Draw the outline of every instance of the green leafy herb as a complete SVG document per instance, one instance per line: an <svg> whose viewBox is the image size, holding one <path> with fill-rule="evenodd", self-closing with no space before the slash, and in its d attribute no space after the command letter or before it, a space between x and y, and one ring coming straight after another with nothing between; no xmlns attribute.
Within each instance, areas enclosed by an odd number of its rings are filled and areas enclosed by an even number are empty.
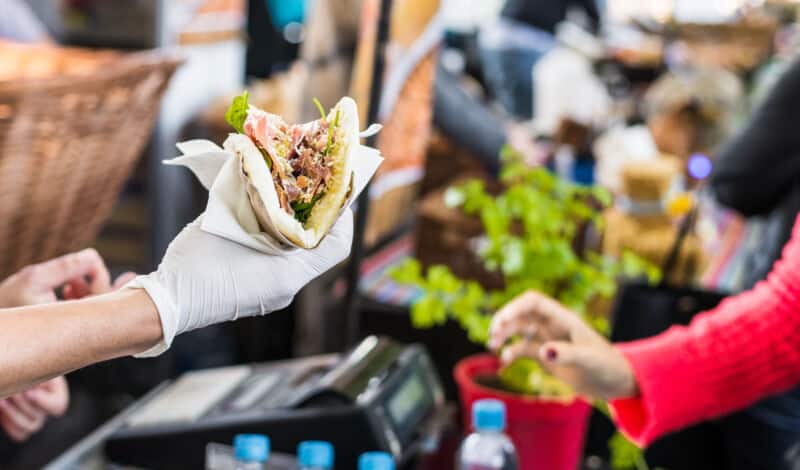
<svg viewBox="0 0 800 470"><path fill-rule="evenodd" d="M294 212L294 216L301 224L305 224L310 216L312 210L314 206L325 193L320 193L313 197L311 201L305 202L296 201L290 204Z"/></svg>
<svg viewBox="0 0 800 470"><path fill-rule="evenodd" d="M327 116L325 112L324 108L321 103L317 98L313 98L313 101L319 112L323 121L327 121Z"/></svg>
<svg viewBox="0 0 800 470"><path fill-rule="evenodd" d="M608 446L610 454L610 462L612 470L649 470L649 467L645 459L643 450L624 436L618 430L608 442ZM594 407L610 419L611 417L607 403L597 399L594 403Z"/></svg>
<svg viewBox="0 0 800 470"><path fill-rule="evenodd" d="M327 142L326 148L324 152L325 155L329 155L332 145L333 140L333 136L336 131L338 127L340 115L340 110L341 109L337 108L333 124L329 127L328 131Z"/></svg>
<svg viewBox="0 0 800 470"><path fill-rule="evenodd" d="M445 202L481 219L486 238L478 255L488 270L502 273L505 288L488 291L476 282L459 278L446 266L432 266L425 272L418 260L408 260L389 272L394 281L419 287L424 293L412 306L411 315L415 327L426 328L444 324L448 319L457 321L472 341L485 345L493 312L519 294L529 289L535 289L553 297L582 315L589 324L606 335L609 331L608 319L590 311L589 306L594 300L611 298L615 295L619 277L645 275L652 280L659 278L658 268L628 252L619 259L613 259L576 245L575 240L587 227L596 226L601 222L600 211L611 202L604 190L586 187L563 181L545 169L529 167L515 151L505 148L501 155L503 163L500 177L506 189L499 195L490 194L482 181L473 180L447 190ZM534 361L523 361L503 370L499 377L505 388L525 394L543 396L563 396L571 394L567 386L550 375Z"/></svg>
<svg viewBox="0 0 800 470"><path fill-rule="evenodd" d="M238 133L244 133L243 125L246 119L249 105L248 103L249 95L248 91L245 90L241 95L234 98L232 103L225 115L226 122L232 126Z"/></svg>
<svg viewBox="0 0 800 470"><path fill-rule="evenodd" d="M611 467L615 470L649 470L649 467L644 457L643 451L620 433L616 432L612 437L608 443L611 459Z"/></svg>

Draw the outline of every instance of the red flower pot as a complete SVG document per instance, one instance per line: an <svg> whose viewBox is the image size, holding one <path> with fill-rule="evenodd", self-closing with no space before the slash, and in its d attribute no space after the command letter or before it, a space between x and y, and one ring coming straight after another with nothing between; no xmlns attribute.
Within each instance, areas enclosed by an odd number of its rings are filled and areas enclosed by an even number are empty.
<svg viewBox="0 0 800 470"><path fill-rule="evenodd" d="M471 429L471 408L474 401L486 398L495 398L504 402L507 410L507 419L506 432L512 440L518 452L520 463L520 470L576 470L581 459L591 406L580 398L568 403L544 400L505 392L483 386L475 382L474 378L478 376L496 375L500 367L497 357L487 354L466 357L456 365L454 373L460 392L466 429Z"/></svg>

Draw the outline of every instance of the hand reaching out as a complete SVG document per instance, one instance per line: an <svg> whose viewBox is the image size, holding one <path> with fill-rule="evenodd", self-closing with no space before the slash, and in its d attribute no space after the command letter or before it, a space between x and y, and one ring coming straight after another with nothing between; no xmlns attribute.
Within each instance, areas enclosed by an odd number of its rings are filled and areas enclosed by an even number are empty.
<svg viewBox="0 0 800 470"><path fill-rule="evenodd" d="M6 308L55 302L57 298L55 292L57 288L63 287L63 294L66 299L75 299L105 293L119 287L134 277L132 273L123 274L112 284L108 270L99 254L93 249L88 249L65 255L46 262L28 266L0 282L0 307Z"/></svg>
<svg viewBox="0 0 800 470"><path fill-rule="evenodd" d="M538 360L550 372L571 386L578 394L607 400L638 395L638 389L632 369L624 356L605 339L593 330L577 315L554 300L539 293L531 291L519 296L502 308L494 317L490 331L490 347L496 351L501 351L501 360L507 364L523 356ZM518 338L506 346L507 341Z"/></svg>
<svg viewBox="0 0 800 470"><path fill-rule="evenodd" d="M0 426L11 439L17 442L25 441L35 433L41 430L48 418L60 416L65 413L69 403L69 391L67 383L64 377L57 377L34 387L26 391L0 401Z"/></svg>
<svg viewBox="0 0 800 470"><path fill-rule="evenodd" d="M140 356L159 355L168 348L176 335L209 325L268 313L288 306L298 291L314 279L346 259L349 255L352 243L353 229L353 214L348 208L316 248L275 255L265 254L218 236L208 233L202 229L202 216L186 226L169 246L157 270L149 275L137 277L127 288L144 288L158 310L163 332L163 341Z"/></svg>
<svg viewBox="0 0 800 470"><path fill-rule="evenodd" d="M119 288L135 277L135 273L126 273L120 276L112 283L107 267L98 253L93 248L70 254L52 260L24 268L0 283L0 308L57 302L56 289L61 287L64 299L71 300L105 293ZM48 418L60 416L65 413L69 404L69 390L67 382L64 377L57 377L16 395L0 400L0 426L13 441L20 442L24 441L43 428Z"/></svg>

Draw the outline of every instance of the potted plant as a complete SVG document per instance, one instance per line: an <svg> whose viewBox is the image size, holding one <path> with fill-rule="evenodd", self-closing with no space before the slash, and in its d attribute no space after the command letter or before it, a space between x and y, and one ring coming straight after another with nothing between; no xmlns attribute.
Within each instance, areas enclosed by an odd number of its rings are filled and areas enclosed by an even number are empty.
<svg viewBox="0 0 800 470"><path fill-rule="evenodd" d="M471 341L485 345L493 313L511 299L529 289L535 289L553 297L578 313L597 330L607 333L610 325L604 316L592 314L589 304L614 296L620 276L646 275L655 280L659 270L633 254L627 253L619 259L610 259L593 250L586 241L602 229L601 210L612 202L610 194L602 188L581 186L561 180L545 169L528 167L513 151L504 150L500 179L505 189L498 195L489 194L481 180L473 180L449 189L444 195L446 203L480 219L486 235L477 240L477 254L488 269L502 273L503 287L489 290L475 281L458 278L446 265L436 265L424 270L419 260L409 259L390 273L395 281L420 287L422 295L411 307L411 321L416 328L429 328L453 319L463 327ZM591 405L576 396L567 385L550 375L534 360L521 360L502 369L495 356L484 354L463 359L456 367L455 373L466 418L474 400L490 397L505 401L509 411L509 434L517 446L523 470L574 470L579 462ZM627 454L616 460L636 463L640 458L616 442L612 447Z"/></svg>

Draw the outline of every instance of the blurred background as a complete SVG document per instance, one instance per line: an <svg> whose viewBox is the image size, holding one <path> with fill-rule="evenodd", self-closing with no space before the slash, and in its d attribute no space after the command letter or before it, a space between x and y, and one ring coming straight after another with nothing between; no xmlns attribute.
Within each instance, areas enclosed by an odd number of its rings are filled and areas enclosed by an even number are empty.
<svg viewBox="0 0 800 470"><path fill-rule="evenodd" d="M251 103L296 123L318 118L313 97L329 107L346 94L358 100L363 126L379 121L385 129L371 141L387 159L359 204L353 255L349 262L308 286L285 311L184 335L165 356L144 360L123 359L78 371L69 378L74 397L69 414L23 445L0 441L0 461L17 462L16 468L37 468L165 380L192 370L340 352L372 333L426 345L449 401L457 403L460 393L452 372L458 361L485 349L459 317L418 306L438 287L396 274L411 258L422 267L447 266L449 275L476 282L486 292L505 292L515 280L537 286L545 279L513 269L513 244L501 243L499 259L485 255L492 229L485 213L459 210L467 192L448 191L472 180L491 197L508 189L509 158L595 194L582 221L601 221L590 229L571 232L566 249L621 259L629 252L658 272L663 284L722 296L748 288L766 275L788 237L800 204L794 113L800 112L800 82L794 65L800 42L800 3L787 0L529 0L0 0L0 220L0 275L6 276L27 265L87 246L95 246L115 273L152 270L172 238L204 209L207 194L189 172L160 163L178 155L175 142L205 138L221 144L230 130L223 116L233 96L248 88ZM724 440L749 424L700 429L652 458L672 469L729 467L708 462L732 458ZM608 455L609 422L597 414L591 420L581 461L600 469ZM575 302L621 332L619 296L587 296ZM567 202L530 200L530 210L571 225ZM784 413L786 401L750 413L759 417ZM541 261L539 272L572 262L554 255ZM687 316L665 320L667 324L685 322L704 305L685 305ZM529 233L526 241L557 244L545 236ZM656 333L632 328L622 340ZM612 291L632 279L614 278Z"/></svg>

